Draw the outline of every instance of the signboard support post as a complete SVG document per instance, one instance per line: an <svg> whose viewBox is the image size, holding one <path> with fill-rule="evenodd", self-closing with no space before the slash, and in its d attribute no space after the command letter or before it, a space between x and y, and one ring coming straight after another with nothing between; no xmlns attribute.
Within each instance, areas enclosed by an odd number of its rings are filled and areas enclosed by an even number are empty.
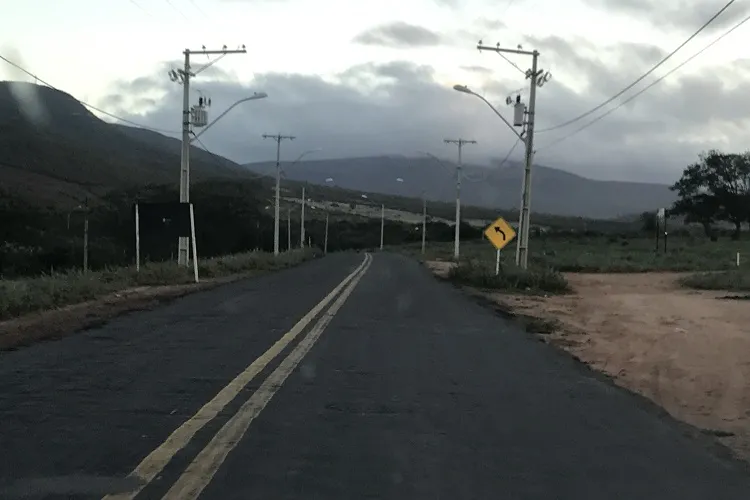
<svg viewBox="0 0 750 500"><path fill-rule="evenodd" d="M140 269L140 230L139 209L139 205L137 202L135 205L135 251L136 269L139 273Z"/></svg>
<svg viewBox="0 0 750 500"><path fill-rule="evenodd" d="M191 202L189 206L190 214L190 219L191 233L193 261L194 279L195 283L199 283L198 264L197 247L195 225L194 211L194 207Z"/></svg>

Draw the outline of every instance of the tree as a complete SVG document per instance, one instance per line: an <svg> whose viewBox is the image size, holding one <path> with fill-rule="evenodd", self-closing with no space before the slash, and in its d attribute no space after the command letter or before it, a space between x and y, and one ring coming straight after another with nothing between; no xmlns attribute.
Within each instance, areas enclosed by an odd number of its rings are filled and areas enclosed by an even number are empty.
<svg viewBox="0 0 750 500"><path fill-rule="evenodd" d="M739 238L742 222L750 221L750 153L736 154L725 154L713 149L699 156L699 161L687 167L680 178L670 189L677 192L678 198L671 210L674 215L684 215L686 223L694 222L702 224L707 236L711 236L713 224L717 221L726 221L735 224L735 238Z"/></svg>

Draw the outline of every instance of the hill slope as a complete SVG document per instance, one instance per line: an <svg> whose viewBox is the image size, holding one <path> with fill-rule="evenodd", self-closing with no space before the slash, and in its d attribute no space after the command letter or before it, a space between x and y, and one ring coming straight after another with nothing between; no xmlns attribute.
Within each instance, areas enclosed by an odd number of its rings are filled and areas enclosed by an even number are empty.
<svg viewBox="0 0 750 500"><path fill-rule="evenodd" d="M284 168L286 178L323 185L329 177L341 188L420 198L423 189L430 200L455 201L455 176L453 164L424 157L383 156L362 158L305 161ZM532 210L537 213L600 218L612 218L668 206L674 201L674 194L664 185L641 183L592 180L553 168L537 165L533 170ZM518 208L524 167L515 161L501 169L464 165L461 198L467 204L503 209ZM250 163L247 167L257 172L267 172L271 163Z"/></svg>
<svg viewBox="0 0 750 500"><path fill-rule="evenodd" d="M109 190L147 183L176 183L179 178L180 153L178 140L150 131L110 124L96 117L70 95L47 87L17 82L0 82L0 176L2 189L25 196L31 196L36 203L52 204L79 202L83 196L97 196ZM247 170L229 161L193 147L191 151L191 178L197 180L209 177L227 177L248 176Z"/></svg>

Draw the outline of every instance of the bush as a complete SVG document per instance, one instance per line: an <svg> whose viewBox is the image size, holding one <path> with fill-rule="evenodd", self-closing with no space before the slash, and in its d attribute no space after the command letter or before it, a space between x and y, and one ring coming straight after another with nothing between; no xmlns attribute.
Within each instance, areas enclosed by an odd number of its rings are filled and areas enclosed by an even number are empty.
<svg viewBox="0 0 750 500"><path fill-rule="evenodd" d="M718 272L699 273L686 276L680 279L680 285L690 288L705 290L721 290L739 292L745 292L750 291L750 271L746 270L734 270Z"/></svg>
<svg viewBox="0 0 750 500"><path fill-rule="evenodd" d="M489 267L476 260L468 260L452 268L448 275L449 279L457 283L481 288L520 292L525 293L565 293L570 291L570 287L564 276L558 272L549 268L523 270L516 267L501 267L498 275Z"/></svg>

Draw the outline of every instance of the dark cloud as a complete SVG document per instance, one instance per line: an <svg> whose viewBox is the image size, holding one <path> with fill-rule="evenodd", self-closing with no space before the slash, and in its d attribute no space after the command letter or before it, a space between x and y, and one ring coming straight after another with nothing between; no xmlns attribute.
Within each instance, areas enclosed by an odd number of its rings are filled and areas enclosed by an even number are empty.
<svg viewBox="0 0 750 500"><path fill-rule="evenodd" d="M212 116L254 91L266 91L270 98L240 105L201 138L210 150L242 162L272 159L274 148L260 137L264 133L296 134L297 140L284 146L283 156L293 157L309 149L324 148L317 158L392 154L417 155L420 150L450 157L455 153L441 142L444 137L463 136L475 138L479 144L467 152L467 161L483 161L504 156L516 138L481 100L453 91L449 83L437 84L432 68L401 61L384 64L371 63L354 66L330 79L307 75L274 73L256 74L251 82L241 82L216 66L195 80L194 87L212 95ZM547 145L599 115L601 111L561 130L537 134L537 162L590 177L671 182L700 151L711 148L744 149L744 128L750 115L750 85L741 73L718 70L667 80L570 139L546 150ZM627 44L608 48L602 56L589 42L548 37L525 40L524 44L540 49L542 67L552 70L554 78L537 92L537 126L543 129L571 119L604 101L646 70L662 52L646 44ZM114 85L111 98L103 100L102 106L122 116L158 128L176 129L180 123L181 89L160 74ZM503 79L490 75L478 89L508 117L512 116L504 98L527 82L513 70ZM576 75L570 87L554 75ZM483 78L484 68L467 67L463 69ZM731 67L749 69L750 65L739 62ZM145 110L140 117L132 110ZM521 147L513 154L520 159Z"/></svg>
<svg viewBox="0 0 750 500"><path fill-rule="evenodd" d="M485 75L489 75L493 72L492 71L491 69L486 67L475 65L472 65L468 66L462 66L461 69L470 72Z"/></svg>
<svg viewBox="0 0 750 500"><path fill-rule="evenodd" d="M424 47L440 45L443 40L440 35L426 28L414 25L404 22L399 21L374 27L363 32L356 36L353 40L356 43L367 45L372 45L395 48L405 48Z"/></svg>
<svg viewBox="0 0 750 500"><path fill-rule="evenodd" d="M485 30L494 31L498 31L506 29L506 24L502 21L498 19L486 18L481 18L483 19L478 19L475 23L477 27Z"/></svg>
<svg viewBox="0 0 750 500"><path fill-rule="evenodd" d="M658 2L650 0L584 0L591 6L605 10L610 13L619 12L637 19L647 21L660 28L669 27L687 31L695 31L712 17L725 3L724 1L708 0L662 0ZM750 14L750 6L745 2L737 1L722 14L704 31L709 32L724 30Z"/></svg>

